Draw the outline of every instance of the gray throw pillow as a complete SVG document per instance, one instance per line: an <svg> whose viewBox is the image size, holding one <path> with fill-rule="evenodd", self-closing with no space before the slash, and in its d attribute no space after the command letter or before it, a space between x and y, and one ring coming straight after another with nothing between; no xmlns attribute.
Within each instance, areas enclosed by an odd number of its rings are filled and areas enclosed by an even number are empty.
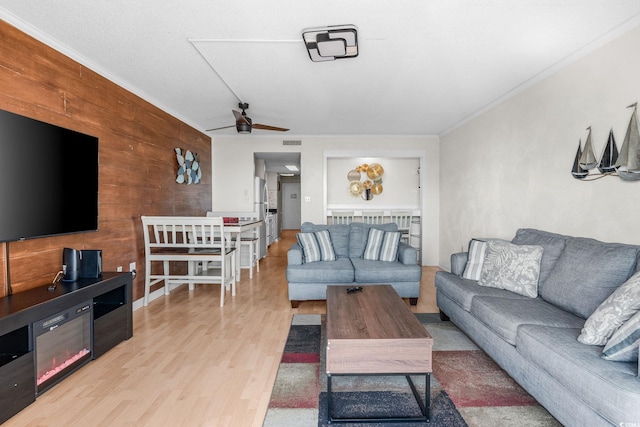
<svg viewBox="0 0 640 427"><path fill-rule="evenodd" d="M606 299L586 321L580 335L578 337L578 341L590 345L605 345L614 332L631 317L640 310L640 272L638 272L617 289Z"/></svg>
<svg viewBox="0 0 640 427"><path fill-rule="evenodd" d="M640 345L640 312L639 312L621 326L612 336L603 350L601 357L606 360L625 362L638 362L638 353Z"/></svg>
<svg viewBox="0 0 640 427"><path fill-rule="evenodd" d="M537 297L537 292L541 258L543 253L543 247L532 245L516 245L501 241L488 241L486 253L479 284L485 286L503 289L525 296L533 298Z"/></svg>

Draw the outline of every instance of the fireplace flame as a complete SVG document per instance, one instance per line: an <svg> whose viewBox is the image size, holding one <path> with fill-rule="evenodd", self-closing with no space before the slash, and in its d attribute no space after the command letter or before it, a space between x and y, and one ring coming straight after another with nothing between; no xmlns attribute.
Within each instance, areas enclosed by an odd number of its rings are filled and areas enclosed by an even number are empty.
<svg viewBox="0 0 640 427"><path fill-rule="evenodd" d="M82 358L91 352L85 348L75 354L70 356L60 364L56 364L56 357L53 358L52 363L53 368L47 371L37 378L37 386L49 380L62 371L76 362Z"/></svg>

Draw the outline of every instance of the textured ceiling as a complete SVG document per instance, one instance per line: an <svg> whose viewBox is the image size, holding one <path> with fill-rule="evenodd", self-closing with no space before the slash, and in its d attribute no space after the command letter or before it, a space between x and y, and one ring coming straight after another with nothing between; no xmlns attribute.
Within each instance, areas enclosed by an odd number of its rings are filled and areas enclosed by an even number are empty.
<svg viewBox="0 0 640 427"><path fill-rule="evenodd" d="M436 135L442 133L617 36L640 25L640 0L428 0L385 1L381 0L327 1L316 3L288 0L239 1L183 0L178 2L143 0L64 0L0 0L0 17L100 73L200 130L235 124L231 110L241 100L250 104L248 114L254 122L290 128L286 138L296 135ZM351 23L358 27L359 57L320 63L310 62L300 35L304 28ZM211 136L236 133L233 128L209 133ZM268 131L254 130L254 134L268 135Z"/></svg>

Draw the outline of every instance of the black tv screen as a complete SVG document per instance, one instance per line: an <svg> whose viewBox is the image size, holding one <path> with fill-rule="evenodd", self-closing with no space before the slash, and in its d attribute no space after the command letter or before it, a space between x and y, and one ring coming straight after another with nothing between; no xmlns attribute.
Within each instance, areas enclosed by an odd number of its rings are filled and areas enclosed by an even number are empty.
<svg viewBox="0 0 640 427"><path fill-rule="evenodd" d="M12 241L64 234L98 230L98 138L8 112L0 110L0 241Z"/></svg>

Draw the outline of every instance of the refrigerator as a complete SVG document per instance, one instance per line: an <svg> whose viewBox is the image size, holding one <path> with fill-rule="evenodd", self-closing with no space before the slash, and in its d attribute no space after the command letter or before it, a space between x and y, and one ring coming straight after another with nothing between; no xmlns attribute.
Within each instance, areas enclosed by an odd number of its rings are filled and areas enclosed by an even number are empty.
<svg viewBox="0 0 640 427"><path fill-rule="evenodd" d="M268 194L266 182L263 178L255 177L254 200L254 211L258 214L258 218L263 221L263 222L259 229L260 237L259 257L260 259L266 256L267 252L267 229L266 222L268 211Z"/></svg>

